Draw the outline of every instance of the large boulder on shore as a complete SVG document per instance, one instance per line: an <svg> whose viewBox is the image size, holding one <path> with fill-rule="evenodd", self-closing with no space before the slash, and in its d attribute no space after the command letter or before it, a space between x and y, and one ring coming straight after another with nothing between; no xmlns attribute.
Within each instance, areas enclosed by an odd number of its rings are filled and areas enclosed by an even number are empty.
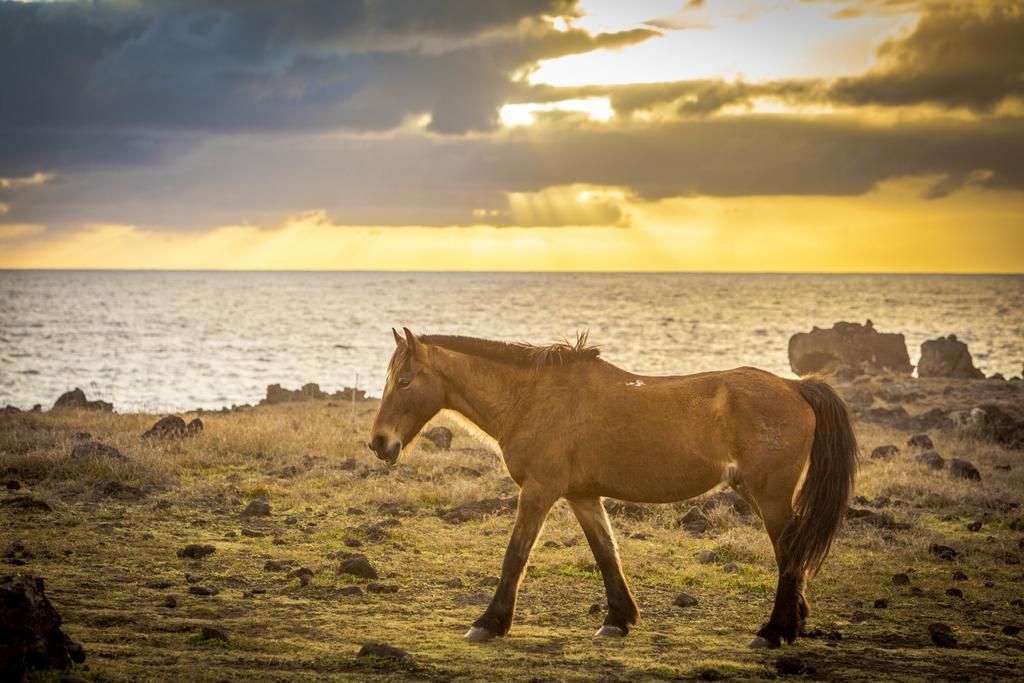
<svg viewBox="0 0 1024 683"><path fill-rule="evenodd" d="M284 388L279 384L268 385L266 398L260 401L260 405L271 405L290 402L320 400L358 401L365 400L365 394L363 390L346 387L331 394L322 391L317 383L307 383L297 390L289 390Z"/></svg>
<svg viewBox="0 0 1024 683"><path fill-rule="evenodd" d="M26 575L14 575L0 578L0 680L16 681L21 680L28 669L67 669L72 662L82 662L85 658L84 650L61 631L61 617L45 596L43 579Z"/></svg>
<svg viewBox="0 0 1024 683"><path fill-rule="evenodd" d="M72 409L100 410L101 411L112 412L113 408L111 403L100 400L88 400L83 390L76 387L74 390L66 392L59 397L53 406L53 410Z"/></svg>
<svg viewBox="0 0 1024 683"><path fill-rule="evenodd" d="M967 344L958 340L954 334L923 342L921 346L921 356L918 366L918 377L943 377L967 379L983 379L984 375L981 370L975 368Z"/></svg>
<svg viewBox="0 0 1024 683"><path fill-rule="evenodd" d="M836 322L830 330L814 327L810 333L797 333L790 338L788 352L791 369L800 376L813 373L854 375L877 373L887 371L909 375L913 371L903 334L896 333L881 333L876 331L870 319L864 325L847 322Z"/></svg>

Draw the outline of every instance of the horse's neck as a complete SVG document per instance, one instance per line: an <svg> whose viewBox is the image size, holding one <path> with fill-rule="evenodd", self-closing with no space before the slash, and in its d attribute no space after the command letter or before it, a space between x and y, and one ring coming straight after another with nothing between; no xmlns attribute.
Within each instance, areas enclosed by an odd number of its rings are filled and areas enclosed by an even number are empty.
<svg viewBox="0 0 1024 683"><path fill-rule="evenodd" d="M487 434L500 443L504 434L515 419L515 409L526 387L526 369L462 353L446 352L434 361L445 378L447 391L446 408L459 412Z"/></svg>

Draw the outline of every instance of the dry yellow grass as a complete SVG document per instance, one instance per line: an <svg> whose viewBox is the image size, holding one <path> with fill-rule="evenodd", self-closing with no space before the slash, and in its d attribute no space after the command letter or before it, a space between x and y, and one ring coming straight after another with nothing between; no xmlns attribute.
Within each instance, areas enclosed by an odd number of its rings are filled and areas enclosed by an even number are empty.
<svg viewBox="0 0 1024 683"><path fill-rule="evenodd" d="M0 471L25 487L3 495L30 495L51 503L49 514L2 508L2 545L19 538L33 555L11 570L41 575L71 637L83 643L89 659L73 673L98 680L312 680L324 678L565 680L694 678L710 669L727 679L773 678L779 652L749 652L744 646L770 609L776 575L769 545L761 526L720 508L711 513L712 531L696 538L677 527L677 518L692 505L646 506L640 515L614 517L626 572L644 613L640 625L624 641L596 642L590 637L602 619L589 608L605 599L589 550L567 506L557 505L534 554L510 637L485 645L466 645L460 636L488 601L511 525L510 512L452 525L437 515L453 506L516 493L498 458L459 430L449 452L421 445L395 468L384 468L362 444L377 403L339 404L312 402L202 415L207 428L199 438L149 442L139 437L159 416L68 412L0 416ZM895 503L881 510L910 529L889 530L851 521L819 577L811 583L812 628L843 637L807 637L781 653L795 655L819 677L844 680L893 679L1009 678L1018 674L1024 652L1020 636L1003 635L1002 626L1024 624L1024 609L1009 603L1024 596L1020 556L1024 469L1020 454L935 431L936 450L948 457L968 457L983 473L980 485L922 468L906 450L890 463L865 459L857 491L868 498L886 495ZM344 594L346 586L366 583L334 572L341 552L363 552L398 593ZM68 456L80 431L121 450L127 461L74 461ZM409 651L405 664L355 657L362 642L380 640ZM857 425L865 453L881 443L903 444L907 435L868 424ZM927 624L948 622L962 645L956 650L937 649L929 640ZM264 571L268 559L314 570L312 584L304 587L286 571ZM217 551L202 560L179 559L175 551L189 543L210 543ZM138 499L104 496L102 486L111 479L144 491ZM242 518L240 510L259 497L272 505L270 517ZM207 624L227 632L228 644L210 644L194 637ZM954 546L961 554L952 562L928 554L931 542ZM682 590L699 598L697 607L674 608L672 598ZM702 565L694 559L701 549L718 552L720 562ZM894 586L891 576L909 571L910 586ZM219 591L209 597L188 593L196 585ZM981 532L965 530L973 520L983 520ZM957 568L968 575L966 582L951 580ZM878 597L890 601L885 610L872 607ZM964 591L962 599L945 594L953 586ZM177 608L163 606L167 595L176 596ZM169 582L165 589L145 587L155 581Z"/></svg>

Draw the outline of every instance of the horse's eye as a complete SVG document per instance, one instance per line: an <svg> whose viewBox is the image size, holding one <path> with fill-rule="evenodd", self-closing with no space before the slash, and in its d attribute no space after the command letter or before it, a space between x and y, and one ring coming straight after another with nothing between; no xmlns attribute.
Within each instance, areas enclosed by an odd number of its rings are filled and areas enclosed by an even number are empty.
<svg viewBox="0 0 1024 683"><path fill-rule="evenodd" d="M407 388L411 383L411 378L403 377L398 379L398 388Z"/></svg>

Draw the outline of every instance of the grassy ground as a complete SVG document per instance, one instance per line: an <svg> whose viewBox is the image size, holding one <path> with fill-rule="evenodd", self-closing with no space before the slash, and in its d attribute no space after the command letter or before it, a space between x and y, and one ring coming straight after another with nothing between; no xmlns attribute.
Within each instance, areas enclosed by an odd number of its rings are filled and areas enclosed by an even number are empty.
<svg viewBox="0 0 1024 683"><path fill-rule="evenodd" d="M0 507L0 550L19 539L30 556L15 552L0 573L27 572L45 577L48 596L64 617L64 629L89 655L72 673L95 680L515 679L775 679L779 654L793 655L808 678L926 680L1013 678L1024 663L1022 636L1003 634L1003 626L1024 624L1022 568L1024 473L1023 455L939 432L931 436L945 457L967 457L981 470L981 483L954 479L916 464L905 433L859 423L864 455L885 442L901 445L902 453L890 462L864 459L857 493L891 499L875 510L910 527L891 530L861 521L851 521L822 572L811 584L811 635L778 652L750 651L744 647L770 610L776 576L767 539L759 523L716 509L709 532L696 538L678 527L677 520L692 504L646 507L614 518L626 571L644 616L626 640L593 640L603 617L604 591L584 539L566 506L557 506L534 553L510 636L484 645L465 644L460 636L485 607L495 583L513 515L507 510L454 525L439 515L457 505L516 493L498 458L458 431L451 451L421 445L395 468L385 468L362 445L377 403L337 404L314 402L202 415L207 430L193 440L150 442L139 438L158 416L72 412L0 415L0 473L23 486L0 496L28 495L50 503L50 513ZM350 594L346 589L371 583L335 572L344 552L363 552L394 592ZM81 431L124 452L128 460L74 461L68 456ZM409 652L406 661L356 656L362 643L382 641ZM960 644L955 650L933 646L927 626L934 622L949 624ZM268 559L314 571L308 586L286 571L266 571ZM211 544L216 551L200 560L178 558L176 551L191 543ZM246 518L240 512L256 498L270 502L270 516ZM927 550L935 542L957 549L955 560L941 559ZM227 633L227 643L197 637L204 625ZM671 601L682 590L699 599L694 607L674 607ZM719 561L701 565L695 557L703 549L717 552ZM111 493L110 480L140 489ZM910 585L893 585L897 572L909 575ZM193 595L196 586L215 590L213 595ZM955 586L964 597L946 595Z"/></svg>

